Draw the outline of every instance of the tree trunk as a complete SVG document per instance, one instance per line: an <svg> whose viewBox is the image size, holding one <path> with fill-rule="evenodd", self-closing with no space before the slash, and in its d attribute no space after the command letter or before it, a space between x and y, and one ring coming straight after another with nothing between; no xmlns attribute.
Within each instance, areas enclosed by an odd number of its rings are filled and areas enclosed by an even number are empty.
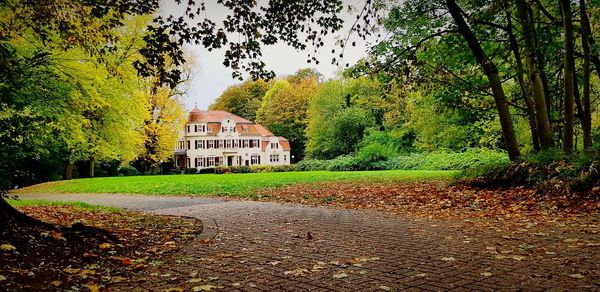
<svg viewBox="0 0 600 292"><path fill-rule="evenodd" d="M69 160L68 164L66 168L65 177L66 180L69 180L73 178L73 174L74 166L73 162Z"/></svg>
<svg viewBox="0 0 600 292"><path fill-rule="evenodd" d="M547 149L553 147L553 139L551 126L549 118L546 92L544 86L541 74L541 69L538 65L538 53L534 23L530 12L530 8L524 0L516 0L518 14L523 30L523 35L525 43L524 48L529 74L529 78L532 89L535 111L536 123L538 127L538 131L540 136L540 145L542 149Z"/></svg>
<svg viewBox="0 0 600 292"><path fill-rule="evenodd" d="M498 74L498 70L496 66L488 57L481 46L479 41L463 17L461 9L458 5L455 0L446 0L447 7L455 22L461 35L465 39L478 62L482 67L489 81L494 97L499 116L500 121L509 157L513 161L518 159L520 155L512 120L505 94Z"/></svg>
<svg viewBox="0 0 600 292"><path fill-rule="evenodd" d="M563 149L565 154L569 155L573 153L574 118L574 76L574 43L573 39L574 37L570 4L570 0L559 0L563 18L564 40L564 89L564 118L563 141Z"/></svg>
<svg viewBox="0 0 600 292"><path fill-rule="evenodd" d="M89 177L91 177L93 178L95 174L95 157L93 156L91 156L90 160L89 173Z"/></svg>
<svg viewBox="0 0 600 292"><path fill-rule="evenodd" d="M515 58L517 73L517 78L526 107L529 124L532 137L532 143L534 152L538 152L540 150L539 133L535 113L535 108L533 100L530 97L530 91L529 86L525 80L524 75L524 69L518 43L513 31L512 19L507 6L506 8L507 24L509 40L511 49Z"/></svg>
<svg viewBox="0 0 600 292"><path fill-rule="evenodd" d="M583 139L584 149L588 150L592 147L591 126L591 121L590 80L590 75L591 71L590 66L591 50L589 41L591 32L588 15L587 14L585 0L580 0L581 28L582 45L584 53L583 76L583 96L582 100L583 106L583 111L581 119L582 121ZM596 65L598 72L598 76L600 76L600 66Z"/></svg>
<svg viewBox="0 0 600 292"><path fill-rule="evenodd" d="M38 225L47 227L51 227L52 225L42 222L34 218L27 216L26 214L22 213L14 208L6 201L4 196L0 193L0 228L5 228L10 225L13 224L23 223L27 224Z"/></svg>

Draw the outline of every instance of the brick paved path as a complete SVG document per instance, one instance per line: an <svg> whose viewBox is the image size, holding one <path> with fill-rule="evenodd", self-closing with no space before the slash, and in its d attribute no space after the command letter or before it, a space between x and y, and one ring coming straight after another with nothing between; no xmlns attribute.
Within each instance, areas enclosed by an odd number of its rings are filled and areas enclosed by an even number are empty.
<svg viewBox="0 0 600 292"><path fill-rule="evenodd" d="M564 225L550 222L532 223L525 227L490 221L444 221L391 215L370 211L357 211L264 203L201 198L197 199L108 195L45 195L44 199L81 200L93 203L142 208L163 214L182 215L201 218L208 227L203 236L215 237L209 242L203 237L176 254L168 262L156 263L156 268L140 272L138 277L127 282L113 284L112 290L162 290L173 287L252 291L277 290L355 291L360 290L491 290L504 289L545 290L550 288L588 290L600 290L599 218L595 217L577 220L574 224Z"/></svg>

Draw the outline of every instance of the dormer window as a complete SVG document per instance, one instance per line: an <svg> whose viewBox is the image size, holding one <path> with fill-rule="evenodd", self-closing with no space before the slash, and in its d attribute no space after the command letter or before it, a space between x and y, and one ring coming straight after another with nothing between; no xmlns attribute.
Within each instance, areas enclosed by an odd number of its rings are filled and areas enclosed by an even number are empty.
<svg viewBox="0 0 600 292"><path fill-rule="evenodd" d="M208 129L208 133L212 133L213 131L213 129L209 127Z"/></svg>
<svg viewBox="0 0 600 292"><path fill-rule="evenodd" d="M243 127L243 132L246 133L248 132L248 127Z"/></svg>

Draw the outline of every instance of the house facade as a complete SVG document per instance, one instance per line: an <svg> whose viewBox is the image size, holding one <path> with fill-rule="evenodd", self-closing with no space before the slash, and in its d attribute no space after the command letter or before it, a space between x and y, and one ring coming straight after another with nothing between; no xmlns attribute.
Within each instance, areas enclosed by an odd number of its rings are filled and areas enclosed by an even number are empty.
<svg viewBox="0 0 600 292"><path fill-rule="evenodd" d="M226 111L204 111L194 108L189 114L187 122L184 127L177 142L174 155L177 168L195 168L200 169L220 166L283 165L290 164L291 159L289 142L286 138L274 136L267 128Z"/></svg>

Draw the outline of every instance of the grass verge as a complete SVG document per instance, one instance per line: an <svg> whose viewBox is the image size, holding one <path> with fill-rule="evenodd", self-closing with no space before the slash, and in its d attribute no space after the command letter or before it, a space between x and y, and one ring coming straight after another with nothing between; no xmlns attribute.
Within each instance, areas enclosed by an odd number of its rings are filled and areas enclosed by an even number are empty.
<svg viewBox="0 0 600 292"><path fill-rule="evenodd" d="M246 197L251 196L259 190L304 183L344 181L375 182L401 182L439 180L449 180L457 172L453 171L392 170L387 171L364 171L342 172L318 171L230 174L176 175L150 176L113 177L69 180L41 184L26 188L16 192L61 193L119 193L165 195L217 195Z"/></svg>
<svg viewBox="0 0 600 292"><path fill-rule="evenodd" d="M121 209L113 207L101 206L88 204L83 202L71 201L54 201L31 199L24 200L20 199L8 199L7 202L14 207L24 207L47 206L72 206L79 209L86 210L101 210L109 212L117 213L121 211Z"/></svg>

